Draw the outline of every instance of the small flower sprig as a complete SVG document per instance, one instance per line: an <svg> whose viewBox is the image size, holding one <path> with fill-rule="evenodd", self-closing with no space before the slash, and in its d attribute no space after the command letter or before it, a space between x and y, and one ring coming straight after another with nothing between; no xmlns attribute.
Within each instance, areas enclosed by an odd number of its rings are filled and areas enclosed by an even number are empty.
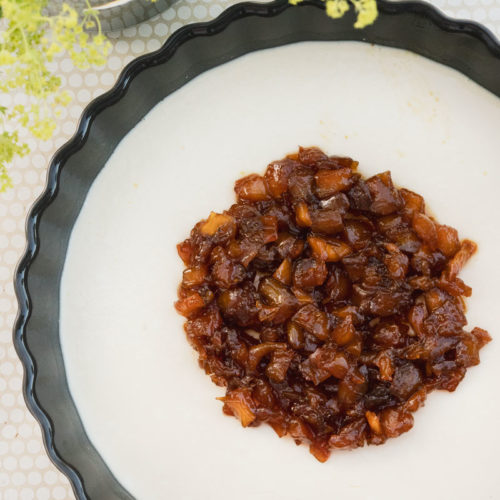
<svg viewBox="0 0 500 500"><path fill-rule="evenodd" d="M326 12L328 16L336 19L342 17L350 8L350 4L352 4L357 14L357 19L354 25L355 28L360 29L374 23L378 15L378 12L376 0L324 0L325 2ZM292 5L296 5L304 0L288 0Z"/></svg>
<svg viewBox="0 0 500 500"><path fill-rule="evenodd" d="M0 0L0 93L9 94L15 91L22 91L28 98L28 105L19 104L0 108L0 193L12 186L12 180L8 173L8 167L16 157L25 156L29 151L28 145L21 141L22 131L27 131L34 137L44 141L51 137L56 127L56 118L71 101L71 96L65 91L61 91L61 79L50 71L49 65L60 54L67 53L77 68L85 69L93 65L99 66L105 63L111 46L103 34L96 11L87 3L87 8L80 17L76 10L64 2L58 14L52 16L46 13L47 0ZM92 35L84 30L93 27L97 31Z"/></svg>

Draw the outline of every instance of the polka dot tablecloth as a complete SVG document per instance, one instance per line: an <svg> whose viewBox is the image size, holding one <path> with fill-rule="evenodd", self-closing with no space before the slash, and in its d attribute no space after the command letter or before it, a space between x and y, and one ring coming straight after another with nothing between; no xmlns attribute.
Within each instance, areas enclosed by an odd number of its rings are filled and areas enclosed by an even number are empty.
<svg viewBox="0 0 500 500"><path fill-rule="evenodd" d="M0 500L59 500L75 498L67 480L50 462L45 452L39 427L25 406L22 391L22 368L12 344L12 329L17 309L13 285L13 274L15 266L25 247L25 218L28 210L45 186L47 166L54 151L70 138L74 132L82 109L91 100L111 87L121 69L134 58L148 52L158 49L168 36L184 24L212 19L234 2L226 0L182 0L163 13L139 25L109 34L113 48L105 67L90 70L83 72L75 69L69 59L61 58L52 68L61 78L64 86L73 97L73 102L62 114L53 138L49 141L39 142L25 137L31 149L30 155L15 162L10 171L15 187L0 195ZM475 20L488 26L493 33L500 37L500 0L436 0L434 4L451 17ZM19 95L0 96L0 104L9 105L25 102L25 96Z"/></svg>

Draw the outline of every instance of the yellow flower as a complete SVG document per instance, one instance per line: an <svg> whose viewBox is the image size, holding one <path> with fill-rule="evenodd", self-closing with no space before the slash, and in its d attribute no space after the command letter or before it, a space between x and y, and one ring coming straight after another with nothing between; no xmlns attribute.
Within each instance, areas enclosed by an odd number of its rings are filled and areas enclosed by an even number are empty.
<svg viewBox="0 0 500 500"><path fill-rule="evenodd" d="M349 5L347 0L326 0L326 12L329 17L335 18L339 18L343 16L349 9Z"/></svg>
<svg viewBox="0 0 500 500"><path fill-rule="evenodd" d="M358 15L356 23L355 22L354 27L360 29L372 24L373 24L378 16L378 11L377 7L376 0L351 0L353 4Z"/></svg>
<svg viewBox="0 0 500 500"><path fill-rule="evenodd" d="M350 9L349 2L353 5L357 15L357 19L354 25L354 27L358 29L363 28L373 23L376 19L378 15L378 12L376 0L324 0L326 5L326 14L330 17L336 19L341 17ZM296 5L303 0L289 0L289 4Z"/></svg>
<svg viewBox="0 0 500 500"><path fill-rule="evenodd" d="M0 65L2 69L2 78L0 78L0 92L9 92L19 90L30 96L32 105L23 107L17 106L8 111L0 109L0 192L12 185L6 169L15 157L25 155L28 151L27 145L20 142L18 134L6 131L26 129L33 135L42 140L47 140L52 135L56 125L54 118L61 108L69 103L71 99L69 93L60 91L61 79L50 72L47 65L58 53L67 52L76 66L83 68L104 63L111 47L101 32L98 18L95 10L89 8L85 13L83 19L79 19L78 12L67 3L63 3L58 15L48 17L44 14L45 0L0 0L2 27L0 34ZM97 27L97 33L93 36L89 36L82 27L92 23Z"/></svg>
<svg viewBox="0 0 500 500"><path fill-rule="evenodd" d="M8 51L4 49L0 50L0 65L9 65L15 62L16 58Z"/></svg>

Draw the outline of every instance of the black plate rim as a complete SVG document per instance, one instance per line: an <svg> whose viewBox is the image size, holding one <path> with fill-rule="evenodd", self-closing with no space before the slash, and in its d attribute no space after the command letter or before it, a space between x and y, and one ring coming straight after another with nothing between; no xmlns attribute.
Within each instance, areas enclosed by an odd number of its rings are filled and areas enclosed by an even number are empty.
<svg viewBox="0 0 500 500"><path fill-rule="evenodd" d="M139 57L130 62L121 72L114 86L108 91L90 102L83 111L75 134L61 147L57 150L50 162L45 188L28 213L26 224L27 245L14 273L14 287L18 303L18 314L14 324L13 337L14 345L23 367L23 392L27 407L41 426L44 444L49 457L59 470L68 478L75 493L78 498L86 498L86 494L83 479L76 469L59 455L54 445L55 428L50 416L39 403L34 386L37 375L36 360L30 352L25 339L25 332L31 313L31 303L27 280L30 268L37 256L40 244L38 232L39 223L44 211L56 197L59 189L60 172L69 157L84 146L94 117L100 112L120 99L126 92L133 78L146 68L160 64L173 57L178 47L191 38L201 36L209 36L226 28L233 20L252 15L267 17L272 17L289 8L299 8L306 5L313 5L324 10L324 4L319 0L307 0L293 7L285 0L277 0L270 3L259 3L247 2L235 4L227 9L218 17L211 21L190 24L180 28L156 51ZM464 33L477 39L485 45L493 56L500 59L500 43L488 28L476 22L449 18L430 3L419 1L393 2L386 0L378 0L379 11L391 15L406 13L413 13L426 17L442 30L453 33Z"/></svg>

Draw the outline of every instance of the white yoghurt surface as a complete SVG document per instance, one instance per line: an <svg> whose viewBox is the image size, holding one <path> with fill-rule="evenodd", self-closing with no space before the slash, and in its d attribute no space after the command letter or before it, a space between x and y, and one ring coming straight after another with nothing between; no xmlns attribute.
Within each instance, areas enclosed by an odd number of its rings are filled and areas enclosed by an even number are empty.
<svg viewBox="0 0 500 500"><path fill-rule="evenodd" d="M302 500L315 498L409 500L426 498L463 500L498 498L500 483L498 472L500 349L497 315L500 302L499 230L500 144L500 99L457 72L409 52L354 42L307 42L253 53L204 73L158 104L122 141L93 184L72 233L61 285L60 335L70 390L90 439L118 479L137 499L227 500ZM175 249L198 220L229 207L234 201L233 182L246 173L262 173L269 162L296 150L298 146L318 145L329 154L348 155L360 162L359 171L367 176L390 169L395 183L421 193L439 221L458 228L460 235L477 241L480 250L460 275L474 290L468 305L469 327L479 326L490 331L495 340L481 351L481 366L470 369L455 393L432 393L423 408L416 413L414 429L382 446L335 453L325 465L316 461L305 446L296 447L290 438L279 439L269 427L243 429L236 419L224 416L216 397L224 394L201 370L183 332L183 320L172 308L183 267Z"/></svg>

